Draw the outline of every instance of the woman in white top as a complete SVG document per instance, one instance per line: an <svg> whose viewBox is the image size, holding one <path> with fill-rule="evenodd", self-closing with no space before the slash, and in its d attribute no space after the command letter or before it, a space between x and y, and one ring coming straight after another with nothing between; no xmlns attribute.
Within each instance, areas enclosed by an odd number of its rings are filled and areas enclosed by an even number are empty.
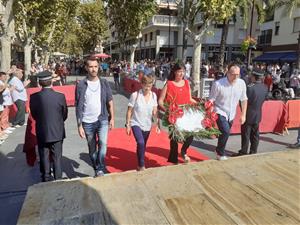
<svg viewBox="0 0 300 225"><path fill-rule="evenodd" d="M157 97L155 93L151 91L155 79L151 76L143 76L141 80L142 88L138 91L134 92L131 96L128 104L128 108L126 116L126 131L127 135L131 135L131 129L137 143L137 151L138 167L138 171L144 170L145 168L144 158L145 154L146 145L150 132L152 124L152 118L157 122L156 132L160 134L160 126L157 120Z"/></svg>

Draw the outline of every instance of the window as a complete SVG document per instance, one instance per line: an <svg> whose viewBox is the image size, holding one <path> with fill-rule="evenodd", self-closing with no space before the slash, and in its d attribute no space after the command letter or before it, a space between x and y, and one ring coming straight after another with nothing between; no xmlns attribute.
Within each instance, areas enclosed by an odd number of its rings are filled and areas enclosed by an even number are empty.
<svg viewBox="0 0 300 225"><path fill-rule="evenodd" d="M300 17L296 17L298 18L294 18L294 21L293 32L300 32Z"/></svg>
<svg viewBox="0 0 300 225"><path fill-rule="evenodd" d="M151 32L150 35L150 41L154 40L153 39L153 32Z"/></svg>
<svg viewBox="0 0 300 225"><path fill-rule="evenodd" d="M273 35L279 35L280 22L275 22L275 34Z"/></svg>
<svg viewBox="0 0 300 225"><path fill-rule="evenodd" d="M177 45L178 43L178 32L176 31L174 31L174 45Z"/></svg>
<svg viewBox="0 0 300 225"><path fill-rule="evenodd" d="M145 34L144 41L147 42L147 34Z"/></svg>

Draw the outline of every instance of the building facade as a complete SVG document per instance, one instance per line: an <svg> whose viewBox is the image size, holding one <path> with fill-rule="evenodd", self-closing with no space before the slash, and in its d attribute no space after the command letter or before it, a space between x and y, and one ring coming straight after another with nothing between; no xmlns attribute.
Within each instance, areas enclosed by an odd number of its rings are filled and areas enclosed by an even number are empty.
<svg viewBox="0 0 300 225"><path fill-rule="evenodd" d="M186 48L185 59L192 59L194 50L192 40L187 37L187 43L184 42L184 37L183 26L178 16L178 12L176 0L157 0L159 7L158 13L152 17L142 31L142 36L140 37L138 46L135 53L135 59L183 59L183 55L184 45ZM235 21L230 22L226 44L225 61L230 61L238 58L244 60L245 56L242 54L240 46L242 42L250 32L245 27L242 17L237 17ZM211 63L216 61L220 50L220 46L223 24L213 24L209 29L210 32L204 36L202 47L202 59ZM129 58L130 51L129 50L133 40L128 40L123 48L120 48L117 38L117 33L112 30L110 42L105 45L106 52L112 54L113 58ZM201 24L201 19L199 15L194 22L196 26ZM255 31L257 26L257 25L256 21L253 26ZM120 53L120 49L124 49L122 53Z"/></svg>
<svg viewBox="0 0 300 225"><path fill-rule="evenodd" d="M263 23L260 27L260 34L258 37L258 45L261 50L263 54L254 59L254 61L268 62L273 63L282 63L286 62L291 63L296 63L300 46L300 8L295 9L290 16L287 12L285 7L282 7L275 10L272 18L269 22Z"/></svg>

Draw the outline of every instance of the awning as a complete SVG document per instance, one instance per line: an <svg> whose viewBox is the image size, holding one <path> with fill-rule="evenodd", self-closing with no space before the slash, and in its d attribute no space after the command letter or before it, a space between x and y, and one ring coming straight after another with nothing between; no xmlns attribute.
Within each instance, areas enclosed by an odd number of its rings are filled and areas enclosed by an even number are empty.
<svg viewBox="0 0 300 225"><path fill-rule="evenodd" d="M295 62L297 59L297 53L295 52L289 52L291 53L287 53L284 57L280 58L281 61L286 62Z"/></svg>
<svg viewBox="0 0 300 225"><path fill-rule="evenodd" d="M286 52L276 52L272 53L265 53L253 59L253 61L270 62L275 62L280 60L280 58L285 56Z"/></svg>

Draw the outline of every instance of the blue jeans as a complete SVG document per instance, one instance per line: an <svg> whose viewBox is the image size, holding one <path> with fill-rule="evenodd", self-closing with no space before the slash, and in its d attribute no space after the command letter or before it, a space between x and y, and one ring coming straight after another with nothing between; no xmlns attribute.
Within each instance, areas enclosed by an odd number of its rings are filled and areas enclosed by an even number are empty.
<svg viewBox="0 0 300 225"><path fill-rule="evenodd" d="M101 121L97 121L93 123L82 123L83 128L85 133L88 145L89 151L89 155L92 162L95 173L99 171L106 172L105 158L107 150L107 146L108 126L108 120L105 120Z"/></svg>
<svg viewBox="0 0 300 225"><path fill-rule="evenodd" d="M230 131L233 121L229 121L223 116L219 114L218 115L217 124L219 129L221 133L221 134L218 138L218 143L216 149L217 154L221 156L225 156L225 149L227 141L230 135Z"/></svg>
<svg viewBox="0 0 300 225"><path fill-rule="evenodd" d="M151 131L144 131L138 126L132 126L133 135L134 135L137 145L137 151L138 166L140 167L144 167L145 165L144 161L145 153L146 146L147 142L150 132Z"/></svg>

